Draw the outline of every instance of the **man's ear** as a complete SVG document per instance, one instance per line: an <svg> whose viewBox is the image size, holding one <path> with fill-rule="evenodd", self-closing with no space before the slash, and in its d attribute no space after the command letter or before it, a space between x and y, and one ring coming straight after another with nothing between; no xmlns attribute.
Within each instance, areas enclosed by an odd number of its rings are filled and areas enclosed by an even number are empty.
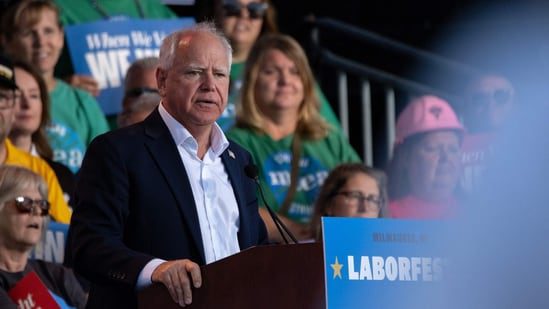
<svg viewBox="0 0 549 309"><path fill-rule="evenodd" d="M166 85L167 75L168 73L162 69L158 67L156 70L155 74L158 88L159 95L162 97L165 97L166 91Z"/></svg>

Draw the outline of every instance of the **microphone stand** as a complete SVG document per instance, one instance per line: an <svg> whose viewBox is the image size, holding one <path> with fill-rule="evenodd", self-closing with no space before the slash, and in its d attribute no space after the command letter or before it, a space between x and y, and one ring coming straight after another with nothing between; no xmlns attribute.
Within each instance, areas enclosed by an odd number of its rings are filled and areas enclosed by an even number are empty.
<svg viewBox="0 0 549 309"><path fill-rule="evenodd" d="M263 201L274 223L285 242L286 244L290 244L289 243L285 235L285 233L289 236L294 243L299 243L295 237L288 229L267 203L261 186L257 178L253 178L255 182L259 188L260 194Z"/></svg>

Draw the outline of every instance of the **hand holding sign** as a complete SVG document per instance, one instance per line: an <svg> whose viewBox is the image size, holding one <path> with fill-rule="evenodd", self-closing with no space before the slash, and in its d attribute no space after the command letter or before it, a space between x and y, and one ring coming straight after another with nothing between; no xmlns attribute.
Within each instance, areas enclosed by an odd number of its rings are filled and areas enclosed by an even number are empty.
<svg viewBox="0 0 549 309"><path fill-rule="evenodd" d="M18 308L26 309L35 308L47 308L56 309L60 307L50 294L47 288L43 283L35 272L30 272L13 287L8 293L8 294L15 304L17 304Z"/></svg>
<svg viewBox="0 0 549 309"><path fill-rule="evenodd" d="M93 76L76 74L70 76L66 78L66 81L73 86L82 89L91 93L94 97L98 97L100 93L99 83L97 81Z"/></svg>

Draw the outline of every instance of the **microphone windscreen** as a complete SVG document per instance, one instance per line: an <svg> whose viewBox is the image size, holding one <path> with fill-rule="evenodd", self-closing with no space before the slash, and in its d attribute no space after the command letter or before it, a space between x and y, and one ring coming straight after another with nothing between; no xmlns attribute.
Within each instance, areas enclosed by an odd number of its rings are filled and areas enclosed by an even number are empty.
<svg viewBox="0 0 549 309"><path fill-rule="evenodd" d="M246 165L244 169L246 175L249 177L253 179L256 179L258 176L258 169L256 165L251 163L247 165Z"/></svg>

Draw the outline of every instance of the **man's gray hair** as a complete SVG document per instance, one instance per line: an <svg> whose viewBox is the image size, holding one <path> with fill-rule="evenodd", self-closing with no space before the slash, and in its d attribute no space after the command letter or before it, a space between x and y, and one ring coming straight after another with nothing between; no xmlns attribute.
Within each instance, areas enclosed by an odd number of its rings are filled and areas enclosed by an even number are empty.
<svg viewBox="0 0 549 309"><path fill-rule="evenodd" d="M173 64L175 56L176 47L181 36L192 33L207 33L212 35L218 39L226 49L227 56L229 67L229 72L232 62L232 48L229 42L223 33L217 29L214 23L210 22L200 22L188 28L174 32L165 37L160 48L160 60L159 67L163 70L169 69Z"/></svg>

